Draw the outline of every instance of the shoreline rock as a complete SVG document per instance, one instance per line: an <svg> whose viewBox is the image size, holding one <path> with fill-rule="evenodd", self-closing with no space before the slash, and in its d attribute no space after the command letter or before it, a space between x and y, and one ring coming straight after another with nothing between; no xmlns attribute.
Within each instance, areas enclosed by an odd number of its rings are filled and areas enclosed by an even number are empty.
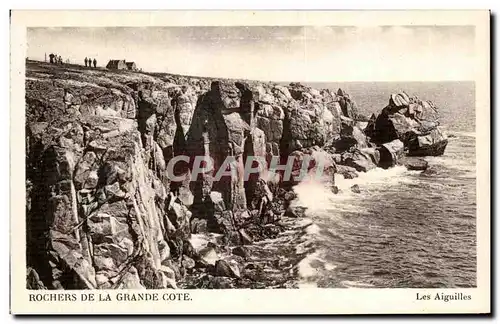
<svg viewBox="0 0 500 324"><path fill-rule="evenodd" d="M297 184L303 162L307 160L306 173L312 175L322 166L323 176L335 189L335 173L349 180L376 167L389 168L401 162L403 155L443 154L448 140L431 117L436 109L432 104L398 94L391 96L388 106L377 116L373 115L365 126L366 117L360 114L353 99L343 90L316 89L295 83L285 86L266 82L201 78L133 72L118 73L106 70L87 71L74 66L56 65L27 61L26 80L27 232L27 285L34 289L121 289L188 287L222 288L227 287L286 287L296 274L293 263L300 257L294 249L294 241L282 242L273 247L292 256L292 260L282 260L279 255L266 255L260 248L262 242L285 240L284 231L293 231L292 239L300 240L301 229L294 229L292 224L305 217L306 209L297 205L293 186ZM269 164L276 157L283 165L291 155L296 158L291 180L284 179L284 172L277 172L274 178L255 174L245 180L241 172L249 156L260 157ZM217 181L209 169L203 167L199 174L193 174L193 165L199 156L211 157L216 171L228 157L235 158L228 166L230 174ZM169 162L182 154L191 158L186 164L176 164L172 175L167 167ZM195 233L208 236L216 232L217 238L203 244L192 244ZM173 180L171 175L184 176L184 180ZM285 276L276 269L288 269Z"/></svg>
<svg viewBox="0 0 500 324"><path fill-rule="evenodd" d="M428 167L428 162L422 158L412 157L406 157L402 162L402 163L408 170L419 171L425 171Z"/></svg>

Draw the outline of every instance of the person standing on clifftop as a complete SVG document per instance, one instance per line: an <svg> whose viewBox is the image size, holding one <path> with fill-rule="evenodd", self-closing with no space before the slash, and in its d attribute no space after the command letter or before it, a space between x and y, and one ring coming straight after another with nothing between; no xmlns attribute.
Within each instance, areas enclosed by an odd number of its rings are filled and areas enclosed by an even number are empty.
<svg viewBox="0 0 500 324"><path fill-rule="evenodd" d="M97 62L95 58L94 57L93 62L94 68L96 68L96 66Z"/></svg>
<svg viewBox="0 0 500 324"><path fill-rule="evenodd" d="M86 56L84 60L85 66L86 68L87 66L88 60Z"/></svg>

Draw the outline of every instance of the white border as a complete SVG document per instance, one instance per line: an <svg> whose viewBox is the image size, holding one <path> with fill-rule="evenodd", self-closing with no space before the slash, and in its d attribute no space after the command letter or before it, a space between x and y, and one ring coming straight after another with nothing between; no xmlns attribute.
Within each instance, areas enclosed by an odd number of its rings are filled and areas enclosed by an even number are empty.
<svg viewBox="0 0 500 324"><path fill-rule="evenodd" d="M26 303L25 278L24 204L25 200L24 183L24 136L20 136L24 130L24 91L24 54L25 26L90 25L94 26L115 25L141 26L150 25L192 25L262 25L264 20L265 25L306 25L310 24L341 25L376 25L381 23L394 25L421 24L453 25L476 24L476 42L477 62L476 91L477 125L482 125L477 130L478 234L478 289L460 289L459 291L473 295L473 302L435 303L415 302L415 289L348 289L268 290L191 291L193 302L176 304L152 303L136 304L112 303L112 313L135 313L150 312L195 314L200 313L372 313L429 313L484 312L489 310L489 214L490 210L489 197L489 101L489 36L488 13L483 11L468 12L458 11L451 12L407 11L375 12L269 12L248 13L242 12L164 12L151 15L144 11L132 14L94 11L92 19L85 19L82 12L59 12L43 13L13 12L13 25L11 31L11 51L13 59L11 74L11 82L13 86L11 108L11 163L12 167L11 194L12 311L16 313L42 313L65 312L89 313L89 308L81 303ZM110 304L98 303L92 305L91 313L110 313ZM419 289L421 293L433 290ZM108 292L116 295L116 290ZM447 292L440 288L438 292Z"/></svg>

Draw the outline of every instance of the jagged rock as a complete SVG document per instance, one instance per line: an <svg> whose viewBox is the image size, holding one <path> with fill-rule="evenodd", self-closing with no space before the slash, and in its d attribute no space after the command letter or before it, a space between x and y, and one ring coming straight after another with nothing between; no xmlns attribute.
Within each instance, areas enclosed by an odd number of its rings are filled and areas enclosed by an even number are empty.
<svg viewBox="0 0 500 324"><path fill-rule="evenodd" d="M187 239L183 241L183 256L186 257L193 258L197 258L198 256L195 248L192 243L190 239Z"/></svg>
<svg viewBox="0 0 500 324"><path fill-rule="evenodd" d="M437 107L430 101L423 101L415 97L409 97L405 92L391 95L389 103L376 118L372 117L365 130L366 135L374 142L378 144L383 144L397 139L401 140L410 155L442 155L448 142L447 138L439 128L439 116Z"/></svg>
<svg viewBox="0 0 500 324"><path fill-rule="evenodd" d="M377 116L373 113L367 122L367 124L365 128L364 127L364 132L368 137L369 138L376 135L376 126Z"/></svg>
<svg viewBox="0 0 500 324"><path fill-rule="evenodd" d="M375 126L372 131L367 133L367 134L374 142L379 144L389 142L396 139L400 139L404 143L406 143L408 136L416 131L419 125L418 122L398 112L389 114L387 106L376 119Z"/></svg>
<svg viewBox="0 0 500 324"><path fill-rule="evenodd" d="M339 88L336 94L336 101L338 101L339 102L343 117L344 116L350 118L354 120L357 118L358 113L357 108L355 103L345 91Z"/></svg>
<svg viewBox="0 0 500 324"><path fill-rule="evenodd" d="M234 224L233 213L232 211L227 210L222 212L221 212L214 215L217 222L220 230L224 233L229 234L235 231L236 229L236 225Z"/></svg>
<svg viewBox="0 0 500 324"><path fill-rule="evenodd" d="M236 278L240 278L240 272L237 264L232 262L231 263L227 262L224 260L219 260L215 262L215 266L214 275L216 276L225 277Z"/></svg>
<svg viewBox="0 0 500 324"><path fill-rule="evenodd" d="M274 214L275 213L271 210L269 209L265 211L266 212L262 215L261 222L262 224L266 224L273 223L277 222L279 220L279 216Z"/></svg>
<svg viewBox="0 0 500 324"><path fill-rule="evenodd" d="M340 124L336 119L339 118L332 112L332 108L323 102L319 93L311 94L309 88L299 85L295 85L289 90L296 101L289 102L285 110L285 120L284 124L283 137L286 141L282 145L285 154L293 151L314 146L316 145L321 146L332 139L338 137L338 133Z"/></svg>
<svg viewBox="0 0 500 324"><path fill-rule="evenodd" d="M144 156L139 132L133 122L120 117L72 116L55 116L47 115L53 128L46 130L44 137L32 138L40 148L40 155L30 164L42 172L35 173L28 169L30 181L36 184L36 189L39 194L31 203L32 207L27 216L33 234L28 243L28 250L42 262L50 263L50 267L34 264L37 269L50 269L43 273L44 285L49 289L99 288L161 286L158 268L162 261L169 258L169 249L164 240L163 227L163 211L154 204L164 198L165 187L155 177L146 160L158 161L158 157ZM118 271L131 259L144 253L143 247L150 251L144 267L137 273L118 275ZM68 122L62 118L71 117L74 131L67 129ZM48 231L49 235L40 235L40 231ZM55 194L52 198L48 196L51 192ZM68 140L61 141L62 136Z"/></svg>
<svg viewBox="0 0 500 324"><path fill-rule="evenodd" d="M397 108L401 108L409 106L410 100L409 96L404 92L401 92L397 94L391 94L390 99L390 105Z"/></svg>
<svg viewBox="0 0 500 324"><path fill-rule="evenodd" d="M448 142L447 136L443 133L438 126L430 131L427 135L423 135L419 136L415 134L410 135L408 142L408 156L438 156L443 155Z"/></svg>
<svg viewBox="0 0 500 324"><path fill-rule="evenodd" d="M273 89L273 93L280 99L286 102L292 100L292 97L289 90L285 87L283 86L275 85Z"/></svg>

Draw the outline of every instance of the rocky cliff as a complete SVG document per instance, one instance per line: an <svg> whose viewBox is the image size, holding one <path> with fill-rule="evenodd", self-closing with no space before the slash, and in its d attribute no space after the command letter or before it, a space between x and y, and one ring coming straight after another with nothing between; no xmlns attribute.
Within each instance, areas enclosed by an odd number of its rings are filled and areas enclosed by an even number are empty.
<svg viewBox="0 0 500 324"><path fill-rule="evenodd" d="M404 155L442 155L448 141L438 127L436 107L431 103L412 98L403 93L392 96L387 106L365 126L353 100L343 91L318 90L296 83L288 85L239 80L223 80L99 69L87 69L77 66L28 62L26 76L26 134L27 242L28 288L40 289L176 288L196 273L205 275L200 286L214 288L232 286L220 277L247 283L239 285L254 287L253 283L264 279L253 276L254 268L242 266L249 253L243 246L268 237L274 237L283 229L284 219L299 217L301 211L290 206L296 181L277 171L272 177L255 173L246 178L243 171L249 157L258 157L265 161L263 169L268 169L273 160L284 165L290 155L300 162L308 158L312 161L306 166L309 171L321 163L330 179L336 171L348 179L376 167L391 167ZM193 243L192 234L215 233L217 240L200 246ZM236 258L221 258L219 251L230 246ZM213 175L223 166L228 172L219 179ZM198 157L210 158L213 164L209 169ZM297 175L301 163L292 165L291 173ZM180 163L170 163L180 157L188 157Z"/></svg>

